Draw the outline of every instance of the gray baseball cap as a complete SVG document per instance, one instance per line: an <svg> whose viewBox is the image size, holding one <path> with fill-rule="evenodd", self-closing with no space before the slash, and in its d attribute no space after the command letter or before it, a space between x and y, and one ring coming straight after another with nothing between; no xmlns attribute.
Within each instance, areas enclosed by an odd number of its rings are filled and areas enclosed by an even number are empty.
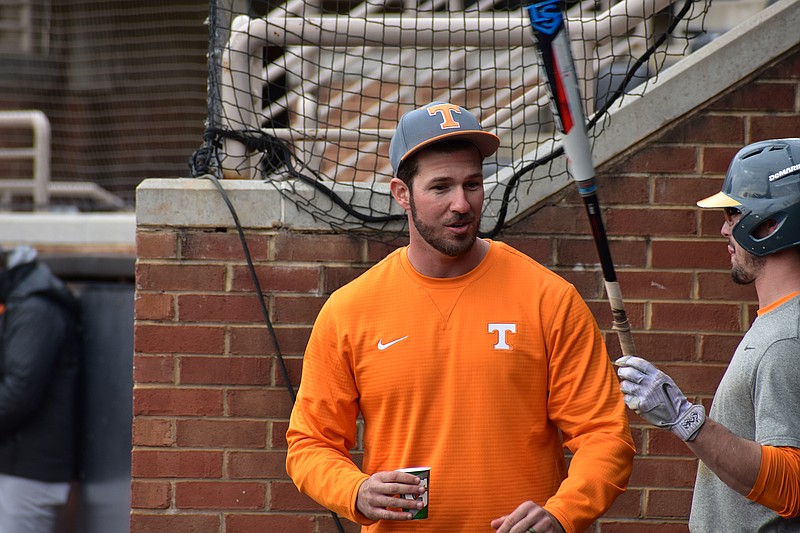
<svg viewBox="0 0 800 533"><path fill-rule="evenodd" d="M484 158L493 154L498 148L500 141L495 134L482 130L480 124L473 114L464 108L453 104L436 101L402 115L390 144L389 154L392 167L395 174L403 161L417 151L436 142L447 140L465 140L474 144Z"/></svg>

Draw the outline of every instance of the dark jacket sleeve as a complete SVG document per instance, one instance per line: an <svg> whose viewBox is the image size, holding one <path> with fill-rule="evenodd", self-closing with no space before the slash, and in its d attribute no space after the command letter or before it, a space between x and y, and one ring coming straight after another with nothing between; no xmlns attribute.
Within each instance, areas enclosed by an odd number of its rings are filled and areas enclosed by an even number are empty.
<svg viewBox="0 0 800 533"><path fill-rule="evenodd" d="M3 348L5 353L2 375L0 379L0 436L7 435L15 430L35 412L45 394L68 327L68 318L58 305L46 297L33 295L9 309L4 318Z"/></svg>

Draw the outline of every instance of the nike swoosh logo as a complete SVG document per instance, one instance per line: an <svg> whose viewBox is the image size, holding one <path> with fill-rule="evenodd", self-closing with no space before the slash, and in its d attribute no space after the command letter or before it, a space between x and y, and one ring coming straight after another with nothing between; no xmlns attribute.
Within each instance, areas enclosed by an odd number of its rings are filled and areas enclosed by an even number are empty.
<svg viewBox="0 0 800 533"><path fill-rule="evenodd" d="M748 345L744 347L745 352L746 351L755 349L755 347Z"/></svg>
<svg viewBox="0 0 800 533"><path fill-rule="evenodd" d="M377 346L379 350L383 351L395 344L408 338L408 336L403 336L405 337L399 338L397 339L384 344L382 340L383 339L380 339Z"/></svg>

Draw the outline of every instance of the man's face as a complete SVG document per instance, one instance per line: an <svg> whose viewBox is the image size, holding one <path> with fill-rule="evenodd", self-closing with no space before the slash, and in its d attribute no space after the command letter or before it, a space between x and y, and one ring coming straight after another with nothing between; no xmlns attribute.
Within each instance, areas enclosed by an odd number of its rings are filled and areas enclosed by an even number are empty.
<svg viewBox="0 0 800 533"><path fill-rule="evenodd" d="M749 284L755 281L762 271L766 261L766 257L761 257L751 254L740 246L732 236L732 230L741 217L741 213L736 210L731 210L726 213L726 220L724 221L720 233L728 240L728 250L731 260L731 276L733 281L738 284L745 285Z"/></svg>
<svg viewBox="0 0 800 533"><path fill-rule="evenodd" d="M456 257L468 253L474 244L478 234L484 197L482 165L482 161L479 151L472 145L453 152L446 153L429 150L418 155L418 172L413 181L413 187L409 194L410 213L415 230L426 244L437 251L449 257Z"/></svg>

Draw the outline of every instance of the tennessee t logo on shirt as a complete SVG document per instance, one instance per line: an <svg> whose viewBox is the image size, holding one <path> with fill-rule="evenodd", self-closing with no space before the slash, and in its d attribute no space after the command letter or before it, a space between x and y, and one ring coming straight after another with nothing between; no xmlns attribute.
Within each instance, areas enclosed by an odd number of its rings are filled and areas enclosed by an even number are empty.
<svg viewBox="0 0 800 533"><path fill-rule="evenodd" d="M490 323L488 326L488 332L491 333L497 332L497 341L493 347L496 350L512 350L513 348L507 341L507 335L510 333L516 333L516 323Z"/></svg>

